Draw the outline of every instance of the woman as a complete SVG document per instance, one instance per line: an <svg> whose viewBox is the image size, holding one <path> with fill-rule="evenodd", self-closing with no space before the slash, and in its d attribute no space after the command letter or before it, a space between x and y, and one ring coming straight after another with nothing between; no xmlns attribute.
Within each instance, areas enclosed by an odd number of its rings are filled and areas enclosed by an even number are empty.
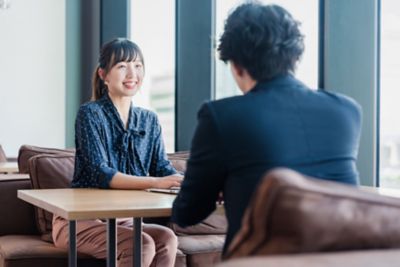
<svg viewBox="0 0 400 267"><path fill-rule="evenodd" d="M180 185L182 178L167 160L161 135L161 129L157 117L153 112L132 105L132 98L141 87L144 75L144 62L142 53L139 47L131 41L124 39L116 39L104 45L101 51L99 61L93 77L93 86L92 101L81 106L77 116L75 128L76 154L74 178L71 187L91 188L136 189L159 188L168 188ZM159 225L143 224L143 266L174 266L177 247L177 238L170 229ZM77 228L77 248L78 252L89 254L97 258L106 258L106 224L99 220L78 221ZM118 250L117 255L119 266L132 266L132 246L133 242L132 219L118 220ZM54 215L53 222L53 240L57 247L68 248L68 221Z"/></svg>

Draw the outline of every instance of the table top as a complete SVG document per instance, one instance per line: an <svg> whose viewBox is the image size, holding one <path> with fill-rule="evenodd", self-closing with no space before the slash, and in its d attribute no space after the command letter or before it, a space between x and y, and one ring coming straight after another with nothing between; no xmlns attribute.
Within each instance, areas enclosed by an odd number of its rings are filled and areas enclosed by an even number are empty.
<svg viewBox="0 0 400 267"><path fill-rule="evenodd" d="M125 190L103 189L76 189L68 188L66 189L46 189L24 190L18 190L18 197L23 200L60 216L69 220L77 220L101 218L103 219L110 218L133 217L159 217L170 216L172 205L176 195L155 193L148 192L140 190Z"/></svg>
<svg viewBox="0 0 400 267"><path fill-rule="evenodd" d="M29 174L12 173L10 173L4 174L0 173L0 181L9 180L25 180L30 179L30 178Z"/></svg>
<svg viewBox="0 0 400 267"><path fill-rule="evenodd" d="M385 196L395 197L396 198L400 198L400 189L388 188L377 187L365 186L360 186L360 189L365 191L372 192Z"/></svg>
<svg viewBox="0 0 400 267"><path fill-rule="evenodd" d="M17 173L19 171L18 167L18 163L16 162L0 162L0 173Z"/></svg>

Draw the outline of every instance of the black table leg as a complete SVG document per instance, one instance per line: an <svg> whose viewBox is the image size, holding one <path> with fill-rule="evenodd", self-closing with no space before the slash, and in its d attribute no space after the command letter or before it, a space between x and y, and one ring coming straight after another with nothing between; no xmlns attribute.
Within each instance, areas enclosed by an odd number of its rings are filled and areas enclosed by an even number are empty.
<svg viewBox="0 0 400 267"><path fill-rule="evenodd" d="M135 267L139 267L141 266L142 252L142 219L141 217L139 218L133 218L134 222L134 251L133 258L134 256L133 266Z"/></svg>
<svg viewBox="0 0 400 267"><path fill-rule="evenodd" d="M108 253L107 262L107 267L116 267L116 251L117 247L116 234L116 219L107 219L107 249Z"/></svg>
<svg viewBox="0 0 400 267"><path fill-rule="evenodd" d="M69 223L69 257L68 259L69 267L76 267L77 265L77 257L76 238L76 221L74 220L70 220Z"/></svg>

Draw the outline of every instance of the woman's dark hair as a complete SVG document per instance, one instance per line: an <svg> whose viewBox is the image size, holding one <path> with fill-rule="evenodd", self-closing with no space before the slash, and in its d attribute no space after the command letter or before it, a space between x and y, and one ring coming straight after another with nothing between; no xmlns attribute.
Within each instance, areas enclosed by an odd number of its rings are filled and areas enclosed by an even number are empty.
<svg viewBox="0 0 400 267"><path fill-rule="evenodd" d="M280 74L284 74L294 72L297 62L300 58L304 50L303 36L299 29L300 23L293 19L290 13L283 8L277 5L263 5L257 2L251 2L240 5L230 14L225 23L224 32L221 37L218 49L220 53L220 59L226 62L231 61L247 70L253 79L258 81L270 79Z"/></svg>
<svg viewBox="0 0 400 267"><path fill-rule="evenodd" d="M98 73L99 68L103 69L105 74L107 74L113 66L122 61L129 62L134 60L139 57L144 67L144 60L143 55L139 47L133 42L123 38L117 38L103 45L101 49L99 58L97 66L93 74L92 85L92 101L97 100L103 96L107 91L107 87L104 82L100 77Z"/></svg>

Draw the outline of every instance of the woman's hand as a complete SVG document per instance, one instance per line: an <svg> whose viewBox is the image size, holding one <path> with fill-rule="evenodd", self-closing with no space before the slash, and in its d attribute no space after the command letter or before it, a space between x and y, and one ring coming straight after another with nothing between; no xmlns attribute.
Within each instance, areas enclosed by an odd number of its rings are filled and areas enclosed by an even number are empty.
<svg viewBox="0 0 400 267"><path fill-rule="evenodd" d="M157 188L168 189L172 187L180 187L180 185L183 179L183 176L178 174L174 174L174 175L167 176L159 178L155 178L155 186L153 187Z"/></svg>

